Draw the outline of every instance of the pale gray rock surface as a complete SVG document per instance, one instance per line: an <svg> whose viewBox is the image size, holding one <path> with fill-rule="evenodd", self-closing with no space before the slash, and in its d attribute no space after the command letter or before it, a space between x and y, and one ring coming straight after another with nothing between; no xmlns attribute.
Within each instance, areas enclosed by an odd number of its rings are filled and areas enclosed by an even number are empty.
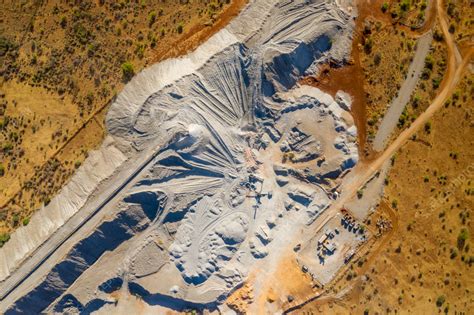
<svg viewBox="0 0 474 315"><path fill-rule="evenodd" d="M27 311L40 312L74 313L113 309L114 299L109 293L124 290L142 298L145 303L180 310L188 307L213 309L244 281L253 263L276 255L292 230L314 221L335 199L333 192L341 185L342 178L358 161L355 126L350 113L350 97L341 91L334 99L316 88L296 85L301 76L317 73L319 65L330 61L341 65L350 53L353 17L343 1L259 1L251 2L233 22L188 56L163 62L146 69L135 77L120 94L106 117L111 140L98 151L103 158L96 161L88 160L70 184L84 182L85 187L77 188L78 201L65 213L56 214L64 221L82 208L87 198L114 169L125 168L133 161L151 152L156 155L140 172L140 180L125 191L114 215L73 246L65 258L52 268L51 272L8 309L7 313ZM25 249L12 266L42 241L38 240ZM57 197L57 202L68 198L66 187ZM1 272L5 278L13 267L5 267ZM81 172L95 174L88 182ZM56 222L51 231L42 234L44 238L61 224ZM2 256L14 246L0 250ZM49 205L41 213L53 210Z"/></svg>

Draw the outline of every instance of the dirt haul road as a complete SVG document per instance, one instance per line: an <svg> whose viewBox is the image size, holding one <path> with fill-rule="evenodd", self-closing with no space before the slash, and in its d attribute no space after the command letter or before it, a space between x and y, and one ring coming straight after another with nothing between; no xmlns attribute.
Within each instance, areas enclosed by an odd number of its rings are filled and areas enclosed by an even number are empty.
<svg viewBox="0 0 474 315"><path fill-rule="evenodd" d="M389 159L404 145L406 141L422 127L443 105L445 101L452 93L457 84L460 80L467 65L470 61L471 57L474 52L474 48L471 48L463 59L462 64L456 64L455 49L454 41L449 33L445 14L441 6L443 1L439 0L437 1L439 17L444 36L448 47L448 53L449 57L447 73L444 86L442 90L437 96L424 113L421 114L411 125L408 129L404 130L396 140L379 156L372 162L361 166L355 170L355 180L344 188L343 194L338 203L333 206L331 210L326 212L327 218L321 226L351 199L356 193L382 166Z"/></svg>
<svg viewBox="0 0 474 315"><path fill-rule="evenodd" d="M443 105L445 101L452 93L457 84L460 80L467 65L470 61L471 57L474 52L474 48L471 48L463 59L461 64L456 64L455 49L454 41L449 33L445 14L441 6L441 0L437 1L439 17L444 36L448 47L448 53L449 57L447 73L442 91L437 96L424 113L421 114L411 125L408 129L404 130L396 140L379 156L372 162L362 165L356 169L354 175L355 179L347 185L344 189L340 200L330 209L325 213L322 225L338 211L346 203L356 194L357 190L363 186L382 166L385 162L391 158L396 151L432 117Z"/></svg>
<svg viewBox="0 0 474 315"><path fill-rule="evenodd" d="M361 163L353 170L352 180L344 182L347 184L342 189L341 198L323 213L315 222L301 233L296 233L292 243L290 242L289 252L298 243L305 243L310 239L332 218L339 212L341 208L354 197L359 189L381 169L385 162L389 160L409 139L414 134L441 108L446 100L452 93L457 84L460 80L474 52L474 48L470 48L464 57L461 63L457 63L455 52L455 43L451 35L448 31L447 17L442 7L442 0L437 0L437 7L438 16L448 49L448 65L441 92L436 97L424 113L421 114L411 125L408 129L404 130L394 142L390 144L384 152L371 162ZM260 272L261 277L272 277L276 270L265 269L261 268L260 270L267 270L267 272ZM309 228L312 232L308 233Z"/></svg>

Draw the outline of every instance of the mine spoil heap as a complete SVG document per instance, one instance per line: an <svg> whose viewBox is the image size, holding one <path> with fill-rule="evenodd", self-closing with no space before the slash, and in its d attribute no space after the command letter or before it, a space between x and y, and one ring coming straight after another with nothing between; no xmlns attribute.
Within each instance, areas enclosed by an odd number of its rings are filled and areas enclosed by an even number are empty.
<svg viewBox="0 0 474 315"><path fill-rule="evenodd" d="M178 310L188 307L214 309L237 287L243 283L253 265L276 256L293 231L314 221L334 200L344 175L357 163L356 130L350 112L351 99L346 93L338 92L335 99L315 88L295 84L304 75L315 74L322 63L343 64L350 53L353 19L347 3L339 1L264 1L252 1L232 23L189 56L155 65L138 74L118 97L107 115L107 123L110 134L107 145L125 157L117 162L123 168L133 161L150 153L151 159L140 171L140 180L121 193L121 200L114 207L116 211L79 242L26 294L11 305L7 312L88 312L111 307L115 301L112 293L125 290L141 297L147 304L164 306ZM86 164L91 172L101 172Z"/></svg>

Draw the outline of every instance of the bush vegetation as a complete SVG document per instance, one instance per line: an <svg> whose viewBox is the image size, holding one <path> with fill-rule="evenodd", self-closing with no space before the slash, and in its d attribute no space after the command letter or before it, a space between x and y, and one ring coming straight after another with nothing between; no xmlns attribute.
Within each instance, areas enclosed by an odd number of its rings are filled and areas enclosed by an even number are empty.
<svg viewBox="0 0 474 315"><path fill-rule="evenodd" d="M10 235L7 233L4 233L0 234L0 248L10 239Z"/></svg>
<svg viewBox="0 0 474 315"><path fill-rule="evenodd" d="M123 75L123 78L127 81L128 81L132 78L135 73L133 65L129 62L127 61L122 64L121 67Z"/></svg>

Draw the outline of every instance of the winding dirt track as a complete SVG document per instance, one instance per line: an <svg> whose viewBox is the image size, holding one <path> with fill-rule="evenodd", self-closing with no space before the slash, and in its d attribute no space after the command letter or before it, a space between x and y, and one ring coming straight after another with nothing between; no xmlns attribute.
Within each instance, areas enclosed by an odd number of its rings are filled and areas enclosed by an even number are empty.
<svg viewBox="0 0 474 315"><path fill-rule="evenodd" d="M414 134L441 108L448 97L452 94L453 90L462 77L464 71L474 52L474 47L469 49L460 64L456 63L455 50L455 44L453 39L448 31L447 18L445 13L442 8L442 0L437 0L437 8L438 16L448 49L448 65L446 75L443 82L443 88L424 113L423 113L413 122L409 128L405 130L389 145L385 151L372 161L360 165L355 171L355 179L343 188L343 193L339 201L326 211L322 226L327 220L335 215L342 206L346 203L356 194L357 190L367 182L376 172L380 170L384 163L389 160L398 149L405 144L410 137ZM321 222L321 220L316 220L316 222Z"/></svg>

